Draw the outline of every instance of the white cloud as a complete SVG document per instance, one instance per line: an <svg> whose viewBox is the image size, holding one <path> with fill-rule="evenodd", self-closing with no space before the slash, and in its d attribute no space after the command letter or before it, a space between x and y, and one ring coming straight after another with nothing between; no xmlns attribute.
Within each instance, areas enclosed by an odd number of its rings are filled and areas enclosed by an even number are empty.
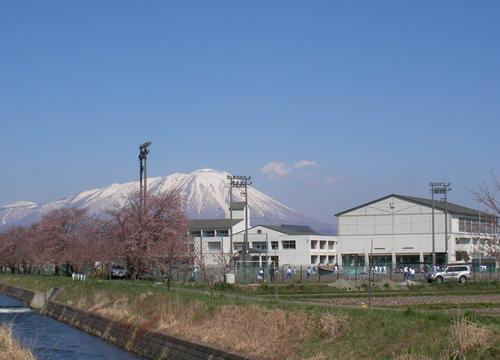
<svg viewBox="0 0 500 360"><path fill-rule="evenodd" d="M332 185L334 185L342 178L339 176L329 176L324 179L325 183Z"/></svg>
<svg viewBox="0 0 500 360"><path fill-rule="evenodd" d="M298 169L302 168L311 167L319 167L319 165L316 161L306 160L302 160L297 162L294 164L294 167Z"/></svg>
<svg viewBox="0 0 500 360"><path fill-rule="evenodd" d="M287 164L281 161L272 161L267 164L261 169L261 172L271 178L279 177L283 177L288 176L291 170L290 167L286 165Z"/></svg>

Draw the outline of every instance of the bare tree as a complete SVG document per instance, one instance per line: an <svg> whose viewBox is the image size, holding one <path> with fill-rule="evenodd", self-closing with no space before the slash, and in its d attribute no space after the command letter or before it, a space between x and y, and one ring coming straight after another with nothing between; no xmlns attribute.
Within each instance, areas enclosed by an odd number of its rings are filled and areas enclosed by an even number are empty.
<svg viewBox="0 0 500 360"><path fill-rule="evenodd" d="M497 263L500 262L500 229L499 225L500 207L500 199L499 195L500 191L500 179L491 172L492 184L488 184L484 183L477 188L479 189L471 191L476 199L483 207L486 214L483 218L485 231L481 232L481 226L478 224L478 233L484 233L478 247L490 257L494 258Z"/></svg>
<svg viewBox="0 0 500 360"><path fill-rule="evenodd" d="M182 209L182 203L179 194L173 191L156 194L148 194L145 209L142 206L139 192L131 195L127 204L108 211L111 217L109 236L114 242L116 250L121 258L125 260L133 278L137 280L150 268L155 267L166 272L167 276L167 284L170 284L172 267L188 254L189 240L187 235L189 222Z"/></svg>
<svg viewBox="0 0 500 360"><path fill-rule="evenodd" d="M223 251L206 253L201 249L202 245L201 242L195 247L194 256L195 265L199 267L200 274L204 282L208 287L209 291L209 296L213 298L215 288L218 283L224 282L224 277L234 265L235 260L239 257L239 252L229 253L224 253Z"/></svg>

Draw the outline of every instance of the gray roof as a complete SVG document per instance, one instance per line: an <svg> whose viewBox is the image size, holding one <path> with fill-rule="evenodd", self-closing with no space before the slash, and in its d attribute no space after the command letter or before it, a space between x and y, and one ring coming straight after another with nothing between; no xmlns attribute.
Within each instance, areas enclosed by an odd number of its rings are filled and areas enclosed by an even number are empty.
<svg viewBox="0 0 500 360"><path fill-rule="evenodd" d="M432 207L432 199L421 198L417 197L394 194L391 194L384 197L368 202L344 211L335 214L335 217L346 213L369 205L388 198L393 197L397 198L411 202L428 207ZM469 208L456 204L452 203L448 201L447 206L448 213L452 214L468 216L477 217L478 215L478 210ZM434 208L440 210L445 211L445 202L440 200L434 200ZM490 216L492 215L482 212L480 216Z"/></svg>
<svg viewBox="0 0 500 360"><path fill-rule="evenodd" d="M282 224L280 225L257 225L279 232L289 235L321 235L313 230L308 226L298 225L294 225Z"/></svg>
<svg viewBox="0 0 500 360"><path fill-rule="evenodd" d="M190 221L189 230L222 230L229 229L230 227L235 225L242 221L242 219L233 219L231 224L230 219L195 219Z"/></svg>
<svg viewBox="0 0 500 360"><path fill-rule="evenodd" d="M230 208L230 210L244 210L245 206L245 202L232 202Z"/></svg>

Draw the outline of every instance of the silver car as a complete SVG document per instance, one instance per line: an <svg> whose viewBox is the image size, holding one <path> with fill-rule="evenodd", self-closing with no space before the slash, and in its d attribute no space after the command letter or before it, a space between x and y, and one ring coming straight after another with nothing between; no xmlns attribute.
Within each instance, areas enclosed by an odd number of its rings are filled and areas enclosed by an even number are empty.
<svg viewBox="0 0 500 360"><path fill-rule="evenodd" d="M471 271L469 265L451 265L446 267L443 271L437 271L429 272L426 277L428 282L436 281L440 283L446 281L457 281L461 283L466 283L471 277Z"/></svg>

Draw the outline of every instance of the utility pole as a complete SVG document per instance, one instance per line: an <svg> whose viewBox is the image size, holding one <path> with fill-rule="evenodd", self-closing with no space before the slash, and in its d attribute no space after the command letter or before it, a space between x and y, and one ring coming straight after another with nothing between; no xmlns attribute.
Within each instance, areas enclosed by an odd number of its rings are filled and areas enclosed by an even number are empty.
<svg viewBox="0 0 500 360"><path fill-rule="evenodd" d="M368 308L371 309L371 300L372 296L371 291L371 277L373 276L372 273L371 260L373 256L373 239L371 239L371 243L370 254L368 261L368 294L369 298L368 303Z"/></svg>
<svg viewBox="0 0 500 360"><path fill-rule="evenodd" d="M151 142L146 142L139 146L139 156L138 156L140 163L140 205L141 213L146 209L147 187L147 156L149 153L149 147L151 144Z"/></svg>
<svg viewBox="0 0 500 360"><path fill-rule="evenodd" d="M245 209L245 230L243 252L243 262L245 271L244 275L246 280L246 272L247 260L249 251L248 240L248 229L249 225L248 212L248 186L252 184L251 180L251 176L228 175L228 179L230 182L230 192L232 193L232 188L238 188L243 189L241 195L244 195ZM232 220L232 213L230 209L230 215ZM233 195L230 195L231 200ZM232 223L230 225L232 228Z"/></svg>
<svg viewBox="0 0 500 360"><path fill-rule="evenodd" d="M435 233L434 210L435 206L434 201L434 194L444 194L444 200L445 232L445 263L448 264L448 219L447 198L447 194L451 189L451 183L437 182L432 182L430 183L432 198L432 261L434 266L436 264L435 241Z"/></svg>
<svg viewBox="0 0 500 360"><path fill-rule="evenodd" d="M435 213L434 194L434 184L430 183L431 188L432 204L432 265L433 267L436 265L436 261L435 242Z"/></svg>
<svg viewBox="0 0 500 360"><path fill-rule="evenodd" d="M450 183L449 183L445 186L444 191L445 211L445 262L447 265L449 260L448 249L448 219L447 192L451 190Z"/></svg>
<svg viewBox="0 0 500 360"><path fill-rule="evenodd" d="M229 181L229 206L230 224L229 228L230 238L230 249L229 251L232 257L233 251L233 235L232 226L233 220L232 213L233 209L232 205L233 201L233 185L232 176L228 174L227 178Z"/></svg>

